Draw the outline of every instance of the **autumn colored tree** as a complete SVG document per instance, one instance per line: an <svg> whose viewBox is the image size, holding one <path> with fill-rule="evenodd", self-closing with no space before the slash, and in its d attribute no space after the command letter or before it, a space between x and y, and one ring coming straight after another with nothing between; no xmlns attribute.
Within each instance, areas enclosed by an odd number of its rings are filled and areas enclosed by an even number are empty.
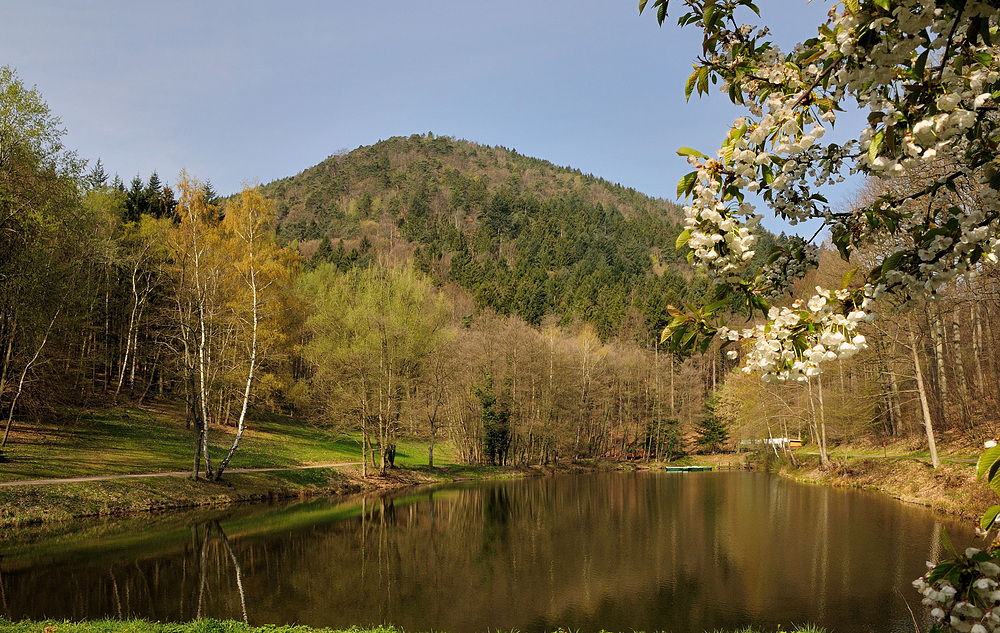
<svg viewBox="0 0 1000 633"><path fill-rule="evenodd" d="M181 196L177 208L181 221L167 233L172 259L177 346L184 372L189 415L194 422L198 444L193 465L193 476L197 479L203 457L206 477L219 480L241 441L257 374L263 360L283 343L280 306L285 305L280 294L290 292L290 280L296 269L297 258L291 251L277 247L273 225L273 210L256 188L246 188L227 206L224 221L219 208L209 203L204 187L182 174L178 187ZM234 402L239 408L235 440L216 471L212 466L208 432L209 424L227 419Z"/></svg>

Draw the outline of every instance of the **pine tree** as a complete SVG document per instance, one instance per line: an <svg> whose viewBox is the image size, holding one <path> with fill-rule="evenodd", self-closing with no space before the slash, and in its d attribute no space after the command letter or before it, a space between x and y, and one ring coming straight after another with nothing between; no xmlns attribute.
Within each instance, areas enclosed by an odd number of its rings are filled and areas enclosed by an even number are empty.
<svg viewBox="0 0 1000 633"><path fill-rule="evenodd" d="M698 437L697 445L707 447L710 452L719 452L722 444L728 440L729 436L728 428L724 421L718 418L715 410L718 403L718 397L714 394L706 403L705 407L707 415L697 426Z"/></svg>

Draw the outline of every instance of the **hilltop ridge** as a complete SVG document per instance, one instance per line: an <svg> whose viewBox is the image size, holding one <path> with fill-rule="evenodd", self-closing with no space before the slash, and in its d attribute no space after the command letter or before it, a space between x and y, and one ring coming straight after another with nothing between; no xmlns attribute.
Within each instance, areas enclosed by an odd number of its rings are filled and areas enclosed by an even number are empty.
<svg viewBox="0 0 1000 633"><path fill-rule="evenodd" d="M490 308L501 314L516 314L535 325L547 314L556 314L561 322L584 321L594 323L602 338L653 333L667 323L666 304L685 301L699 304L708 291L708 281L692 273L686 262L686 252L673 247L682 230L683 214L673 202L650 197L625 186L502 147L493 147L431 134L390 138L349 152L339 152L294 176L269 183L262 189L276 204L283 239L296 242L307 260L318 258L348 267L377 258L392 262L410 258L441 285L452 281L470 292L478 308ZM761 253L765 253L775 238L763 232Z"/></svg>

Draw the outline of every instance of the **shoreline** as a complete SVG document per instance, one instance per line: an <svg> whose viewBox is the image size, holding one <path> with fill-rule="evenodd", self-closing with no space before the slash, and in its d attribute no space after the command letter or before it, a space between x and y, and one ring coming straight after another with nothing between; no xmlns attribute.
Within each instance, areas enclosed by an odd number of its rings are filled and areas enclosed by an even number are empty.
<svg viewBox="0 0 1000 633"><path fill-rule="evenodd" d="M984 481L976 479L975 464L944 462L936 469L921 461L913 459L886 459L880 456L843 459L831 458L831 465L827 470L820 467L819 458L810 456L798 465L784 464L773 472L779 475L801 483L872 490L889 496L901 502L926 507L949 517L972 521L976 525L987 508L997 502L997 498Z"/></svg>
<svg viewBox="0 0 1000 633"><path fill-rule="evenodd" d="M196 620L184 623L171 623L151 622L147 620L100 620L76 622L52 620L14 622L0 616L0 631L8 631L12 633L99 633L405 633L392 624L367 627L352 627L348 629L315 628L303 625L274 625L252 626L243 622L228 620L221 621L212 619ZM807 625L793 627L784 633L825 633L824 629ZM758 633L762 630L752 627L748 627L732 631L731 633ZM566 629L560 627L554 629L555 633L566 633ZM783 629L779 629L776 633L782 633Z"/></svg>
<svg viewBox="0 0 1000 633"><path fill-rule="evenodd" d="M190 509L215 509L229 506L405 489L409 487L467 481L542 476L611 470L661 470L665 464L595 461L566 462L547 466L423 466L394 468L382 475L361 476L360 465L316 465L294 468L234 469L220 482L193 480L177 473L152 473L76 481L0 485L0 528L21 528L98 517L118 517ZM802 457L797 467L785 462L770 472L801 483L874 490L902 502L923 506L951 517L975 521L997 500L984 482L976 480L974 464L945 462L936 471L920 460L871 457L834 458L828 470L821 467L817 456ZM731 453L689 457L693 465L730 466L736 460Z"/></svg>
<svg viewBox="0 0 1000 633"><path fill-rule="evenodd" d="M377 474L362 478L360 466L322 466L229 471L222 481L196 480L177 474L154 473L77 481L15 484L0 487L0 528L26 528L98 517L120 517L180 510L209 509L269 502L398 490L418 486L480 480L542 476L615 469L618 464L597 462L575 462L548 466L425 466L392 468L383 476Z"/></svg>

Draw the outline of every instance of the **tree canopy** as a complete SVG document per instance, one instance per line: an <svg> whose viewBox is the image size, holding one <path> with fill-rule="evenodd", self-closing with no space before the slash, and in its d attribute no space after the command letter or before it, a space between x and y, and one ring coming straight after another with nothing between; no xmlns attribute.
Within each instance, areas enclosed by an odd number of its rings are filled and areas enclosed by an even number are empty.
<svg viewBox="0 0 1000 633"><path fill-rule="evenodd" d="M691 261L714 280L718 302L690 315L677 311L663 335L678 350L707 346L718 335L727 343L742 342L745 372L761 372L766 380L806 382L821 374L821 364L851 356L869 345L857 327L875 317L879 299L893 294L896 306L939 295L945 288L973 278L998 260L1000 248L1000 40L1000 10L995 3L966 0L847 0L834 6L816 34L783 53L771 39L768 28L742 20L762 17L752 0L682 0L681 26L695 26L703 32L702 49L684 90L705 94L714 83L748 114L737 119L713 156L688 147L678 151L695 168L679 182L678 195L687 198L685 229L677 242L691 247ZM944 534L943 540L953 559L939 564L915 583L931 610L934 631L1000 631L1000 612L993 611L999 574L997 539L984 550L971 548L960 556ZM775 214L794 222L818 218L842 257L858 266L845 274L839 288L816 287L814 295L780 303L776 301L814 264L810 246L774 252L770 265L750 281L744 276L756 247L750 228L760 219L750 194L758 194ZM835 210L818 189L843 180L846 174L861 174L884 183L877 195L849 210ZM867 112L867 124L846 142L824 141L826 129L855 104ZM716 313L736 296L750 315L758 311L767 318L757 326L730 329ZM978 471L1000 495L1000 449L994 440L979 460ZM995 505L981 519L982 537L994 527L1000 505ZM669 0L654 0L660 24L667 18ZM927 404L923 402L932 456L936 461ZM920 384L919 361L911 331L911 347ZM640 14L648 0L639 0ZM822 406L822 381L817 382Z"/></svg>
<svg viewBox="0 0 1000 633"><path fill-rule="evenodd" d="M692 248L691 261L714 279L718 303L702 313L687 315L677 312L664 336L676 347L693 349L719 333L725 341L746 341L745 370L762 372L765 379L804 380L819 374L821 363L852 355L868 344L856 331L859 322L874 318L873 300L892 292L907 300L934 294L959 275L976 273L981 265L997 261L1000 175L997 150L1000 138L996 114L1000 83L996 58L997 8L984 2L912 0L855 0L836 5L815 35L783 53L771 40L767 28L742 21L760 13L752 1L708 2L685 0L679 24L703 29L703 47L684 90L706 94L714 83L748 114L736 120L713 157L690 147L679 150L695 169L681 180L677 193L687 199L685 229L678 241ZM819 218L843 257L888 241L892 246L874 267L845 276L840 288L818 288L814 295L781 307L770 304L811 267L816 255L810 246L774 252L766 269L749 281L743 275L756 249L751 229L761 218L750 194L758 194L774 213L794 223ZM890 187L870 204L844 211L834 210L819 189L856 172L893 183L930 166L947 166L932 178L910 179L905 187ZM852 139L842 143L821 140L840 113L856 104L868 112L867 125ZM748 312L760 311L768 320L755 328L729 329L714 313L736 295ZM978 202L974 208L956 204L952 193L974 187ZM667 16L669 0L654 1L660 24Z"/></svg>

